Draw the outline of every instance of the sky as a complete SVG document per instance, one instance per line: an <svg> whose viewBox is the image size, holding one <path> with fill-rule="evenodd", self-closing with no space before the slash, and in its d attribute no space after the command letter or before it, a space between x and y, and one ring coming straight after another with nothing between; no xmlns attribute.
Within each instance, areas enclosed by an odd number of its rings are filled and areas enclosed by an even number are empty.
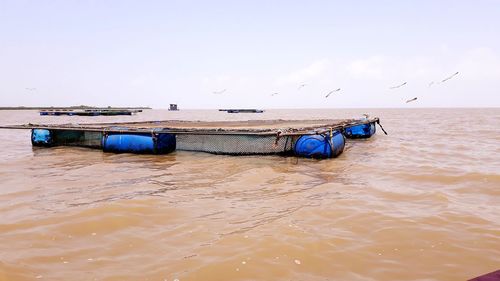
<svg viewBox="0 0 500 281"><path fill-rule="evenodd" d="M149 106L155 108L167 108L170 103L177 103L180 108L354 108L424 107L500 107L500 0L450 1L427 0L361 1L260 1L228 1L220 0L202 1L52 0L0 0L0 106L59 106L82 105L107 106ZM339 88L337 92L325 97L329 92ZM458 72L453 78L440 82ZM405 103L416 96L416 101Z"/></svg>

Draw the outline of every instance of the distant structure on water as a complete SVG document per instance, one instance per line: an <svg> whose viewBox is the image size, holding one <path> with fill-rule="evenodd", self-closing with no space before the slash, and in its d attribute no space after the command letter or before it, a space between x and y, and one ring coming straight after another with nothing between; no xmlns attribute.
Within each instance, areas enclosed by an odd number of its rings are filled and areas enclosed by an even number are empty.
<svg viewBox="0 0 500 281"><path fill-rule="evenodd" d="M62 109L57 110L40 110L39 113L42 116L100 116L108 116L127 115L131 115L136 114L143 111L141 109L137 109L133 110L127 109L122 110L112 109L88 109L82 110Z"/></svg>
<svg viewBox="0 0 500 281"><path fill-rule="evenodd" d="M170 106L168 110L171 111L177 111L179 110L177 104L170 104Z"/></svg>
<svg viewBox="0 0 500 281"><path fill-rule="evenodd" d="M219 109L219 111L224 111L228 113L263 113L264 111L265 110L255 109Z"/></svg>

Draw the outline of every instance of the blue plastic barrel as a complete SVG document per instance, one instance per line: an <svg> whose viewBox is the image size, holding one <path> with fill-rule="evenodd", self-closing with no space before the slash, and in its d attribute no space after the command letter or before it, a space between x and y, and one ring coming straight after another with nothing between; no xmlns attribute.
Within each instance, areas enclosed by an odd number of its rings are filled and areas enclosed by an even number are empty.
<svg viewBox="0 0 500 281"><path fill-rule="evenodd" d="M332 157L336 157L343 153L345 146L345 138L343 134L339 131L335 131L331 139L332 151Z"/></svg>
<svg viewBox="0 0 500 281"><path fill-rule="evenodd" d="M102 141L102 147L105 152L126 153L155 154L165 154L174 151L176 147L176 139L174 134L141 134L119 133L112 133L110 134L104 134Z"/></svg>
<svg viewBox="0 0 500 281"><path fill-rule="evenodd" d="M338 131L334 131L331 138L327 135L306 135L302 136L296 141L294 150L296 155L305 157L310 158L330 158L339 156L343 152L345 144L345 139L343 135Z"/></svg>
<svg viewBox="0 0 500 281"><path fill-rule="evenodd" d="M49 146L53 145L53 137L51 131L46 129L35 129L37 128L31 130L31 141L33 146Z"/></svg>
<svg viewBox="0 0 500 281"><path fill-rule="evenodd" d="M365 124L362 124L344 128L344 133L347 138L369 138L374 134L376 130L375 123L369 123Z"/></svg>

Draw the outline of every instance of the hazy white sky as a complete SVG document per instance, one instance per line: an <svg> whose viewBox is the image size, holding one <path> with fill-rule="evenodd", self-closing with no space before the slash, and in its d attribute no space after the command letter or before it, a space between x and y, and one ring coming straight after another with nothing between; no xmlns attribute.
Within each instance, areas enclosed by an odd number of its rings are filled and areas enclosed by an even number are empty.
<svg viewBox="0 0 500 281"><path fill-rule="evenodd" d="M224 1L82 1L46 1L0 0L0 106L94 105L167 107L169 103L178 103L180 108L256 107L260 108L397 107L458 107L500 106L500 0L450 1ZM458 75L443 83L436 83L458 71ZM418 96L418 101L406 104L405 100ZM325 98L328 92L338 88L342 89ZM388 89L404 82L408 84L396 89Z"/></svg>

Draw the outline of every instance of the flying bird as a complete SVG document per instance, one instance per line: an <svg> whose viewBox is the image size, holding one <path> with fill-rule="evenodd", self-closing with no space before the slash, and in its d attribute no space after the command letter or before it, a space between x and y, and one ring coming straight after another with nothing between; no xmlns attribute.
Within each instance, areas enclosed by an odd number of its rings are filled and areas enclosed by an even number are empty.
<svg viewBox="0 0 500 281"><path fill-rule="evenodd" d="M304 83L302 84L298 87L298 91L299 90L306 86L307 84Z"/></svg>
<svg viewBox="0 0 500 281"><path fill-rule="evenodd" d="M328 98L332 93L337 92L341 90L341 88L338 88L338 89L330 91L325 97L326 98Z"/></svg>
<svg viewBox="0 0 500 281"><path fill-rule="evenodd" d="M436 83L433 81L431 81L428 85L428 87L430 87L434 84Z"/></svg>
<svg viewBox="0 0 500 281"><path fill-rule="evenodd" d="M221 94L225 92L227 90L225 89L224 89L220 91L214 91L213 94Z"/></svg>
<svg viewBox="0 0 500 281"><path fill-rule="evenodd" d="M455 76L459 74L459 72L457 72L448 77L442 80L441 83L443 83L451 79Z"/></svg>
<svg viewBox="0 0 500 281"><path fill-rule="evenodd" d="M399 88L407 84L407 82L405 82L401 84L396 86L390 87L390 89L394 89Z"/></svg>
<svg viewBox="0 0 500 281"><path fill-rule="evenodd" d="M273 96L280 94L277 92L275 92L270 95Z"/></svg>
<svg viewBox="0 0 500 281"><path fill-rule="evenodd" d="M410 99L405 102L408 103L418 100L417 99L417 97Z"/></svg>
<svg viewBox="0 0 500 281"><path fill-rule="evenodd" d="M37 89L35 88L24 88L29 91L33 91Z"/></svg>

